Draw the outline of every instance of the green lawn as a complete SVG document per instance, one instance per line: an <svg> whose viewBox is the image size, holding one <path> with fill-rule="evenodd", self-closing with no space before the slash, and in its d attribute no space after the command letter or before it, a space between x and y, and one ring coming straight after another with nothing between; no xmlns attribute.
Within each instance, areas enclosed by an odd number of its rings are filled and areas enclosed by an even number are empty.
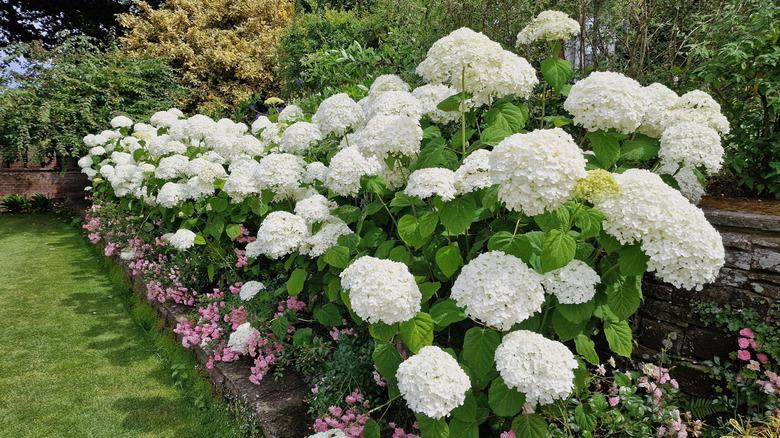
<svg viewBox="0 0 780 438"><path fill-rule="evenodd" d="M132 296L116 274L95 251L77 229L49 216L37 215L0 215L0 405L0 437L232 437L246 431L227 408L211 394L205 381L194 372L191 355L175 345L172 339L155 328L156 320L150 308ZM173 377L182 372L186 377Z"/></svg>

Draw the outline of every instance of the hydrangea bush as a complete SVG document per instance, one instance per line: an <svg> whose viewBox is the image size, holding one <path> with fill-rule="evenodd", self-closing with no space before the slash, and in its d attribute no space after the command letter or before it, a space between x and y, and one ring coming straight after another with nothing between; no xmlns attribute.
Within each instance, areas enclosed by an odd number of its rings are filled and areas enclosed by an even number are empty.
<svg viewBox="0 0 780 438"><path fill-rule="evenodd" d="M719 170L723 152L719 138L729 127L713 100L700 90L679 96L659 83L646 86L615 72L595 72L575 83L570 62L559 57L561 40L577 33L576 22L559 13L544 13L519 35L518 44L546 44L550 56L535 65L471 29L461 28L435 42L416 72L429 83L413 90L396 75L379 76L360 102L340 93L325 99L313 115L294 106L255 121L252 126L169 110L157 113L146 123L114 118L111 130L84 139L92 149L79 163L91 180L95 198L116 202L127 212L156 224L163 243L178 251L201 254L213 293L194 293L201 316L180 331L191 334L193 342L214 348L216 359L229 361L246 354L254 358L253 381L259 381L283 354L284 341L303 349L316 347L317 334L328 330L334 340L366 330L372 339L375 376L386 403L352 416L360 421L317 421L316 436L379 436L381 408L402 400L416 416L421 436L477 436L486 431L529 437L544 436L547 425L533 409L566 399L585 381L586 363L601 364L594 344L603 343L618 356L630 357L634 340L628 320L642 303L642 279L647 271L678 287L697 290L715 278L725 258L720 236L696 206L706 174ZM287 294L275 314L252 314L253 302L278 297ZM225 302L241 302L251 313L232 314ZM263 284L279 276L284 283L268 289ZM589 431L586 421L577 430Z"/></svg>

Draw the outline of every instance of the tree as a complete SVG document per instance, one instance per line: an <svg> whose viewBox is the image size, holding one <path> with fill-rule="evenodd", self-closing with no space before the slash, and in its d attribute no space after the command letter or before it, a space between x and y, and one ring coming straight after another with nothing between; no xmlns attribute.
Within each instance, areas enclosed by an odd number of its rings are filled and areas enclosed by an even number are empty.
<svg viewBox="0 0 780 438"><path fill-rule="evenodd" d="M54 0L0 0L0 43L6 44L39 40L50 46L56 42L58 34L82 35L103 38L117 28L115 15L133 10L133 0L70 0L66 2ZM159 4L162 0L152 0L151 4Z"/></svg>
<svg viewBox="0 0 780 438"><path fill-rule="evenodd" d="M139 13L120 14L119 21L126 32L120 39L125 50L132 54L167 57L180 70L182 81L195 91L190 106L207 113L223 112L257 93L270 93L278 90L276 50L282 29L289 23L293 12L292 4L286 0L170 0L157 9L145 1L138 2Z"/></svg>

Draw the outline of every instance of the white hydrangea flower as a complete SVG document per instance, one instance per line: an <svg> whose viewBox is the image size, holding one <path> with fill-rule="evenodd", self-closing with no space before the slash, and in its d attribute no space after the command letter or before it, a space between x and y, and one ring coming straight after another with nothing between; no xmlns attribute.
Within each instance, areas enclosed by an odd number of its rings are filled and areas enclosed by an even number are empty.
<svg viewBox="0 0 780 438"><path fill-rule="evenodd" d="M324 432L319 432L309 436L308 438L349 438L344 432L338 429L331 429Z"/></svg>
<svg viewBox="0 0 780 438"><path fill-rule="evenodd" d="M517 46L530 44L537 41L564 41L579 34L580 32L580 26L578 22L570 17L565 13L559 11L547 10L540 13L525 27L521 30L517 36Z"/></svg>
<svg viewBox="0 0 780 438"><path fill-rule="evenodd" d="M672 176L679 186L679 192L694 205L698 204L706 191L700 182L692 167L686 166L679 168L678 163L667 163L660 166L655 172L660 175L666 174Z"/></svg>
<svg viewBox="0 0 780 438"><path fill-rule="evenodd" d="M663 127L667 128L679 123L686 122L691 122L706 125L715 130L722 135L730 133L730 126L729 122L721 112L721 106L707 93L700 90L694 90L680 96L674 104L669 109L667 116L663 122Z"/></svg>
<svg viewBox="0 0 780 438"><path fill-rule="evenodd" d="M401 155L410 157L415 156L419 153L423 136L423 132L418 119L396 115L378 116L371 119L362 130L356 133L345 137L345 143L358 148L363 155L374 156L382 159L391 154Z"/></svg>
<svg viewBox="0 0 780 438"><path fill-rule="evenodd" d="M181 111L175 108L170 109L165 111L160 111L156 112L151 116L150 120L150 124L156 127L169 128L175 124L183 114Z"/></svg>
<svg viewBox="0 0 780 438"><path fill-rule="evenodd" d="M455 198L456 194L454 173L450 170L445 168L425 168L414 171L409 177L404 193L410 196L415 196L421 199L426 199L435 195L440 196L443 201L449 201Z"/></svg>
<svg viewBox="0 0 780 438"><path fill-rule="evenodd" d="M93 169L88 167L84 167L81 171L83 173L90 179L94 178L97 174L97 171Z"/></svg>
<svg viewBox="0 0 780 438"><path fill-rule="evenodd" d="M105 148L101 146L94 146L96 147L92 147L89 151L90 156L101 156L106 154L107 152Z"/></svg>
<svg viewBox="0 0 780 438"><path fill-rule="evenodd" d="M250 129L253 134L256 134L262 130L271 126L275 125L268 117L263 115L259 115L253 122Z"/></svg>
<svg viewBox="0 0 780 438"><path fill-rule="evenodd" d="M578 368L578 363L569 349L562 343L548 339L537 333L524 330L518 330L504 336L495 353L496 368L507 386L516 389L525 394L526 402L534 406L538 404L546 405L558 400L566 399L571 393L574 385L574 369Z"/></svg>
<svg viewBox="0 0 780 438"><path fill-rule="evenodd" d="M623 133L632 133L640 126L643 120L648 101L646 93L638 82L619 73L611 72L593 72L587 77L575 83L572 87L564 103L564 108L573 115L574 123L581 126L590 131L614 129Z"/></svg>
<svg viewBox="0 0 780 438"><path fill-rule="evenodd" d="M268 189L273 190L276 199L280 200L292 198L301 185L306 167L305 161L300 157L295 155L284 153L274 153L266 156L261 159L255 173L255 179L258 185L261 190Z"/></svg>
<svg viewBox="0 0 780 438"><path fill-rule="evenodd" d="M493 185L490 174L490 164L489 159L490 155L490 151L485 149L480 149L473 152L464 159L462 164L455 172L454 176L455 180L454 184L456 189L459 194L464 194Z"/></svg>
<svg viewBox="0 0 780 438"><path fill-rule="evenodd" d="M448 84L459 91L466 91L473 94L473 103L478 106L490 103L494 98L512 95L523 98L530 96L538 82L535 71L525 59L503 49L501 45L491 40L485 35L464 27L454 31L434 43L429 50L425 59L418 65L416 72L430 83L441 83Z"/></svg>
<svg viewBox="0 0 780 438"><path fill-rule="evenodd" d="M577 304L584 303L592 299L596 292L596 285L602 282L597 272L583 261L574 259L565 266L561 268L543 274L542 283L547 293L555 295L560 303L565 304Z"/></svg>
<svg viewBox="0 0 780 438"><path fill-rule="evenodd" d="M153 157L161 157L170 154L185 154L187 151L187 146L180 141L172 140L170 136L166 134L154 137L146 140L146 151Z"/></svg>
<svg viewBox="0 0 780 438"><path fill-rule="evenodd" d="M186 195L188 199L197 200L207 196L213 195L215 193L216 189L213 182L210 182L198 176L196 176L189 179L186 183Z"/></svg>
<svg viewBox="0 0 780 438"><path fill-rule="evenodd" d="M378 175L384 179L385 185L389 190L395 190L406 185L409 177L409 170L399 161L395 161L392 168L387 164L385 160L379 160L380 169Z"/></svg>
<svg viewBox="0 0 780 438"><path fill-rule="evenodd" d="M275 123L271 123L271 124L265 127L260 134L260 141L263 147L263 148L267 148L272 149L272 146L278 145L281 143L282 133L281 126Z"/></svg>
<svg viewBox="0 0 780 438"><path fill-rule="evenodd" d="M681 193L664 183L658 175L643 169L630 169L614 176L620 187L620 193L598 200L594 206L606 216L603 225L604 230L624 244L639 242L644 253L649 257L648 271L655 271L659 278L677 287L701 290L703 285L714 280L724 263L724 249L720 235L706 219L702 211L688 202Z"/></svg>
<svg viewBox="0 0 780 438"><path fill-rule="evenodd" d="M376 96L382 93L392 91L408 91L410 86L398 76L393 74L385 74L377 77L373 82L369 90L369 95Z"/></svg>
<svg viewBox="0 0 780 438"><path fill-rule="evenodd" d="M523 134L514 134L501 141L490 154L490 173L493 184L499 184L499 197L505 204L507 208L513 211L520 211L530 216L541 214L546 210L554 210L570 199L576 181L586 175L585 167L586 163L582 151L568 133L559 128L537 130Z"/></svg>
<svg viewBox="0 0 780 438"><path fill-rule="evenodd" d="M196 234L190 230L186 229L179 229L168 238L168 243L173 247L178 250L182 251L191 248L195 243Z"/></svg>
<svg viewBox="0 0 780 438"><path fill-rule="evenodd" d="M352 99L345 93L340 93L329 97L321 102L316 112L312 118L312 122L318 126L322 134L326 136L332 133L342 137L348 130L360 128L365 122L365 116L362 108Z"/></svg>
<svg viewBox="0 0 780 438"><path fill-rule="evenodd" d="M291 123L295 122L304 118L304 114L303 110L299 106L292 104L285 106L285 107L278 115L278 121L282 123Z"/></svg>
<svg viewBox="0 0 780 438"><path fill-rule="evenodd" d="M684 122L673 125L664 130L660 139L659 157L663 163L677 163L684 162L686 166L698 167L703 166L709 173L716 173L722 167L724 151L719 135L715 130L707 126L696 123Z"/></svg>
<svg viewBox="0 0 780 438"><path fill-rule="evenodd" d="M188 164L186 172L189 177L196 177L205 182L212 184L218 179L223 179L227 177L227 173L222 165L209 160L203 157L198 157L188 162Z"/></svg>
<svg viewBox="0 0 780 438"><path fill-rule="evenodd" d="M300 252L313 258L318 257L325 253L331 247L338 245L338 239L342 236L354 233L345 222L338 218L330 216L317 232L305 239L301 247Z"/></svg>
<svg viewBox="0 0 780 438"><path fill-rule="evenodd" d="M678 99L678 95L663 84L657 83L653 83L643 88L648 101L648 105L643 116L642 124L637 128L637 132L641 133L653 138L660 138L663 131L663 122L668 116L668 110Z"/></svg>
<svg viewBox="0 0 780 438"><path fill-rule="evenodd" d="M124 128L128 128L133 126L133 121L128 117L121 115L115 117L111 119L110 123L111 127L115 129Z"/></svg>
<svg viewBox="0 0 780 438"><path fill-rule="evenodd" d="M337 207L336 203L327 199L325 196L315 193L297 202L294 209L294 213L305 220L308 224L312 224L325 221L331 217L330 212L331 209Z"/></svg>
<svg viewBox="0 0 780 438"><path fill-rule="evenodd" d="M87 155L80 158L77 163L78 166L83 169L86 168L90 168L93 164L93 160L91 156Z"/></svg>
<svg viewBox="0 0 780 438"><path fill-rule="evenodd" d="M423 109L419 100L408 91L387 91L376 96L372 96L366 109L366 118L371 119L377 116L404 116L419 120L423 114Z"/></svg>
<svg viewBox="0 0 780 438"><path fill-rule="evenodd" d="M355 146L350 146L341 150L332 157L328 168L328 172L325 183L326 187L335 193L342 196L355 196L359 191L362 176L367 176L376 175L380 170L380 164L376 158L363 156Z"/></svg>
<svg viewBox="0 0 780 438"><path fill-rule="evenodd" d="M274 260L298 250L303 242L309 235L306 223L303 219L291 213L283 211L276 211L267 215L261 224L257 234L257 240L248 244L246 248L246 256L255 258L259 255L263 255Z"/></svg>
<svg viewBox="0 0 780 438"><path fill-rule="evenodd" d="M451 290L451 296L459 306L464 307L469 316L485 324L504 331L508 330L516 323L522 322L541 309L544 299L544 291L541 284L541 276L534 271L518 258L499 251L491 251L479 255L463 267Z"/></svg>
<svg viewBox="0 0 780 438"><path fill-rule="evenodd" d="M443 111L438 108L439 103L451 96L459 92L455 89L443 84L428 84L417 88L412 91L412 95L418 99L422 108L424 115L428 116L430 120L436 123L445 124L458 120L461 114L457 111Z"/></svg>
<svg viewBox="0 0 780 438"><path fill-rule="evenodd" d="M419 312L422 295L412 275L405 264L388 260L379 259L369 256L363 256L352 263L340 274L342 287L349 291L350 302L355 313L361 318L372 324L379 321L389 324L410 320Z"/></svg>
<svg viewBox="0 0 780 438"><path fill-rule="evenodd" d="M160 179L169 180L177 178L186 175L189 167L189 158L183 155L177 154L171 156L163 157L155 170L155 176Z"/></svg>
<svg viewBox="0 0 780 438"><path fill-rule="evenodd" d="M423 414L434 419L439 419L447 415L454 409L464 404L466 393L472 385L468 376L452 356L437 346L425 346L416 354L402 362L397 369L396 376L398 387L408 406L413 412Z"/></svg>
<svg viewBox="0 0 780 438"><path fill-rule="evenodd" d="M265 289L264 284L258 281L248 281L242 285L239 294L239 296L242 301L246 301L250 300L260 292L260 291Z"/></svg>
<svg viewBox="0 0 780 438"><path fill-rule="evenodd" d="M307 164L304 176L304 182L308 184L312 184L316 181L324 182L327 178L328 168L324 163L318 161Z"/></svg>
<svg viewBox="0 0 780 438"><path fill-rule="evenodd" d="M259 331L252 327L249 322L245 322L236 328L236 330L230 334L228 341L228 346L231 350L240 354L247 354L252 338L259 335Z"/></svg>
<svg viewBox="0 0 780 438"><path fill-rule="evenodd" d="M172 208L187 198L187 194L186 185L172 182L166 182L160 189L157 195L156 200L158 204L166 208Z"/></svg>
<svg viewBox="0 0 780 438"><path fill-rule="evenodd" d="M282 135L280 147L281 151L290 153L303 154L311 147L322 140L322 135L319 129L315 124L303 121L294 123L287 128Z"/></svg>
<svg viewBox="0 0 780 438"><path fill-rule="evenodd" d="M260 166L258 162L251 159L235 160L229 167L230 172L223 186L223 191L227 193L232 200L239 202L248 196L260 192L260 188L257 183L254 177Z"/></svg>

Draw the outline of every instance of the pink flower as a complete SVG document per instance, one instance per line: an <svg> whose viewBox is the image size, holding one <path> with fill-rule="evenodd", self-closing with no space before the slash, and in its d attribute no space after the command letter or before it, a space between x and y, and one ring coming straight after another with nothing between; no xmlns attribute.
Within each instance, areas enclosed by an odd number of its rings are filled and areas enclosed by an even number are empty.
<svg viewBox="0 0 780 438"><path fill-rule="evenodd" d="M749 361L751 357L750 352L746 350L740 350L737 352L737 356L740 360L745 361Z"/></svg>
<svg viewBox="0 0 780 438"><path fill-rule="evenodd" d="M608 402L611 407L615 407L619 402L620 401L620 397L616 396L608 398Z"/></svg>
<svg viewBox="0 0 780 438"><path fill-rule="evenodd" d="M739 335L749 338L754 338L755 336L753 332L750 328L743 328L739 331Z"/></svg>
<svg viewBox="0 0 780 438"><path fill-rule="evenodd" d="M500 434L500 438L516 438L516 435L514 431L505 431Z"/></svg>
<svg viewBox="0 0 780 438"><path fill-rule="evenodd" d="M747 368L754 371L759 371L760 367L760 365L757 361L753 360L751 360L749 364L745 367Z"/></svg>
<svg viewBox="0 0 780 438"><path fill-rule="evenodd" d="M767 364L769 361L769 357L764 353L757 353L757 359L759 363L763 364Z"/></svg>
<svg viewBox="0 0 780 438"><path fill-rule="evenodd" d="M745 349L749 347L750 345L750 339L742 337L741 336L738 340L738 344L740 349Z"/></svg>

